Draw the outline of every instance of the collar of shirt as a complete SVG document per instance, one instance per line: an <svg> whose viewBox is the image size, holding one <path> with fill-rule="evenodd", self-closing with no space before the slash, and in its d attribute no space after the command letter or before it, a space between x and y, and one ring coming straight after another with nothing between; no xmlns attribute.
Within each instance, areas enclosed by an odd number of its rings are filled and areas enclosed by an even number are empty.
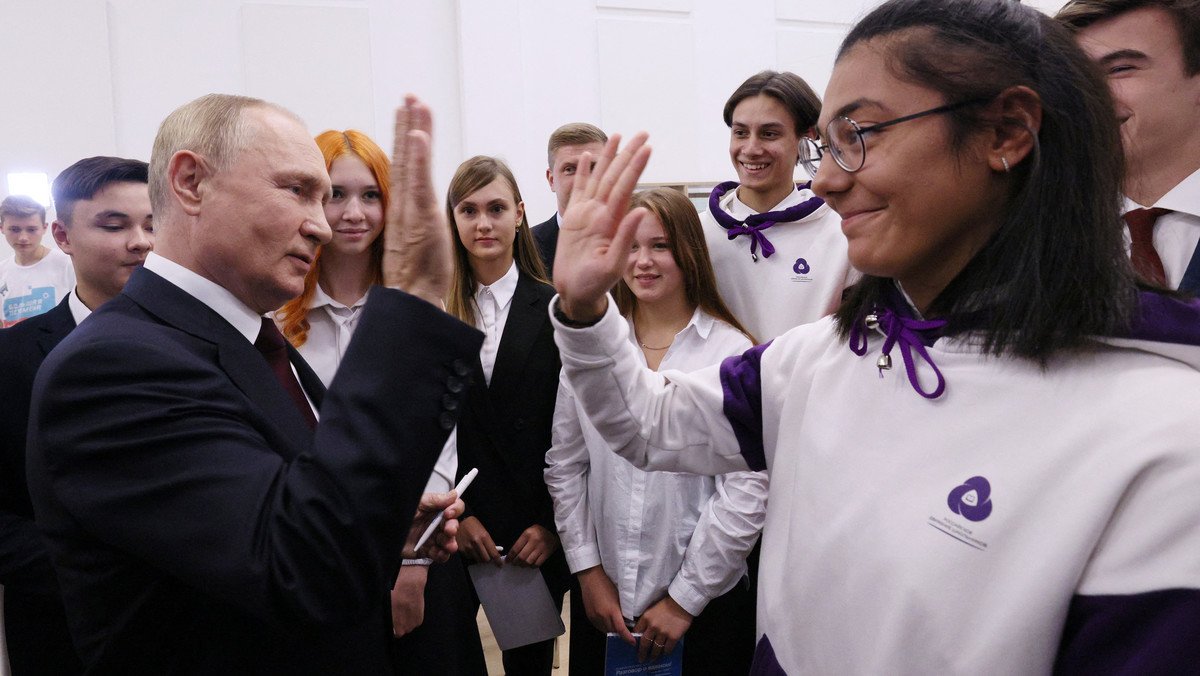
<svg viewBox="0 0 1200 676"><path fill-rule="evenodd" d="M702 342L707 340L716 319L697 307L685 327L676 334L670 347L674 348L677 345L684 348L689 336L694 335ZM639 346L635 328L631 317L625 317L630 329L628 338L635 346ZM668 350L658 369L670 368L668 364L668 357L679 352L679 350ZM642 356L645 363L644 353L639 349L638 354Z"/></svg>
<svg viewBox="0 0 1200 676"><path fill-rule="evenodd" d="M230 291L190 270L154 252L150 252L147 257L144 266L190 295L211 309L227 321L252 344L256 340L262 325L262 317L235 297Z"/></svg>
<svg viewBox="0 0 1200 676"><path fill-rule="evenodd" d="M556 211L555 217L557 226L561 227L562 223L562 217L561 213L557 212Z"/></svg>
<svg viewBox="0 0 1200 676"><path fill-rule="evenodd" d="M737 189L729 191L723 198L720 203L723 210L737 220L744 220L750 216L759 213L742 202L737 196ZM780 211L797 205L815 196L811 191L797 188L780 202L767 211ZM821 205L818 209L798 222L807 221L822 213L829 206Z"/></svg>
<svg viewBox="0 0 1200 676"><path fill-rule="evenodd" d="M369 291L357 300L351 306L347 306L328 295L321 287L320 284L316 284L313 295L309 302L308 306L310 310L327 305L337 309L354 309L362 307L365 303L369 294Z"/></svg>
<svg viewBox="0 0 1200 676"><path fill-rule="evenodd" d="M1141 205L1126 197L1126 211L1147 206L1165 208L1177 212L1200 216L1200 170L1197 170L1175 186L1153 205Z"/></svg>
<svg viewBox="0 0 1200 676"><path fill-rule="evenodd" d="M68 303L69 309L75 322L76 326L80 325L92 312L78 297L76 292L73 289L68 295Z"/></svg>
<svg viewBox="0 0 1200 676"><path fill-rule="evenodd" d="M479 304L485 293L489 288L499 310L505 308L510 304L518 282L519 274L514 260L507 272L499 279L491 285L478 284L474 295L477 304Z"/></svg>

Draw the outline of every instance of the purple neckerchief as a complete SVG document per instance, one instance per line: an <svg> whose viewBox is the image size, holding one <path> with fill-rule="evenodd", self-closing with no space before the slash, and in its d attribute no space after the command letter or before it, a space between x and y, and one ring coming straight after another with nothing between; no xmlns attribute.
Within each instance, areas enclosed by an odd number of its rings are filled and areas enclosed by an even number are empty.
<svg viewBox="0 0 1200 676"><path fill-rule="evenodd" d="M927 352L926 347L930 346L941 336L946 320L919 320L912 316L906 302L893 298L893 304L899 305L908 316L904 316L888 307L876 306L862 321L853 323L849 337L849 347L856 355L863 356L867 353L869 331L878 329L886 336L877 363L882 379L884 370L891 368L891 349L899 343L910 384L918 394L927 399L936 399L945 391L945 378ZM925 392L917 377L915 362L912 354L914 350L933 370L937 377L937 387L931 392Z"/></svg>
<svg viewBox="0 0 1200 676"><path fill-rule="evenodd" d="M1138 312L1128 331L1119 332L1116 337L1136 339L1157 342L1190 345L1200 345L1200 298L1182 299L1157 293L1143 291L1138 294Z"/></svg>
<svg viewBox="0 0 1200 676"><path fill-rule="evenodd" d="M751 254L756 262L758 249L761 245L764 258L768 258L776 251L763 232L777 223L795 222L809 215L824 204L823 200L815 196L799 204L783 210L751 215L742 221L733 218L720 207L721 198L729 191L739 186L737 181L728 181L715 186L709 198L709 212L721 227L727 231L728 239L732 240L741 235L749 235L751 239ZM809 189L811 182L798 186L802 189Z"/></svg>

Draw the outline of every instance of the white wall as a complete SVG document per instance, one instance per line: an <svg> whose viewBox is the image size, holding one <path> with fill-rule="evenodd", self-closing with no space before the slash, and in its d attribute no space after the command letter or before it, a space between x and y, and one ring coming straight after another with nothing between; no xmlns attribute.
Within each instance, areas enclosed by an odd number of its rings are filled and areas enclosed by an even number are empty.
<svg viewBox="0 0 1200 676"><path fill-rule="evenodd" d="M5 76L0 102L0 198L7 194L6 174L16 171L44 171L51 177L80 157L107 153L147 159L158 123L171 109L203 93L218 91L264 97L290 107L307 120L314 134L326 128L360 128L391 152L391 112L407 91L429 100L435 111L435 171L443 187L460 161L473 154L496 154L508 160L522 185L531 220L538 222L553 213L555 203L544 182L546 139L552 130L566 121L590 121L612 132L650 131L655 154L644 176L647 182L716 182L731 177L721 110L725 99L744 78L766 67L795 71L822 93L832 67L833 52L850 24L876 0L748 0L733 6L724 0L462 0L450 3L407 0L204 0L7 0L0 5L0 25L7 27L0 48ZM1036 0L1031 4L1053 12L1059 1ZM0 257L12 254L0 241Z"/></svg>

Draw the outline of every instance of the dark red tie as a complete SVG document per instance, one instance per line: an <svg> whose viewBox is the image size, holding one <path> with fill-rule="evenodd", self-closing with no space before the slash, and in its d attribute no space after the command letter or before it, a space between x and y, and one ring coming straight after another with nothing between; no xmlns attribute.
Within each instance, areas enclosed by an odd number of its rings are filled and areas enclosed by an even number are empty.
<svg viewBox="0 0 1200 676"><path fill-rule="evenodd" d="M263 356L273 371L276 377L283 386L312 429L316 429L317 421L306 396L292 369L289 359L285 339L271 319L263 318L260 332L254 346Z"/></svg>
<svg viewBox="0 0 1200 676"><path fill-rule="evenodd" d="M1161 286L1167 286L1165 271L1161 260L1153 245L1153 231L1155 223L1160 216L1170 212L1170 209L1158 208L1143 209L1139 208L1126 213L1124 217L1129 229L1131 240L1131 260L1135 269L1145 281Z"/></svg>

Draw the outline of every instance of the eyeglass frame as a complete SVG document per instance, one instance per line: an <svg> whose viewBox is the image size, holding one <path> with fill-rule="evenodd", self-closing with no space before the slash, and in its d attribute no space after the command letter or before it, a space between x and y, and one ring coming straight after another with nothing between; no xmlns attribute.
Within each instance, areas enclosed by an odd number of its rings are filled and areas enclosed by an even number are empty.
<svg viewBox="0 0 1200 676"><path fill-rule="evenodd" d="M989 98L974 98L947 104L865 127L860 127L856 121L845 115L837 116L829 121L826 126L826 139L830 134L830 128L838 119L844 119L855 129L855 137L861 149L861 162L857 167L851 168L844 163L837 152L834 152L828 143L821 144L818 139L804 136L799 145L799 161L812 178L815 178L821 160L824 154L823 150L827 150L839 167L848 173L855 173L861 170L865 163L866 149L862 135L904 122L931 115L949 112L970 105L984 103L990 100ZM816 151L816 164L809 156L810 148Z"/></svg>

